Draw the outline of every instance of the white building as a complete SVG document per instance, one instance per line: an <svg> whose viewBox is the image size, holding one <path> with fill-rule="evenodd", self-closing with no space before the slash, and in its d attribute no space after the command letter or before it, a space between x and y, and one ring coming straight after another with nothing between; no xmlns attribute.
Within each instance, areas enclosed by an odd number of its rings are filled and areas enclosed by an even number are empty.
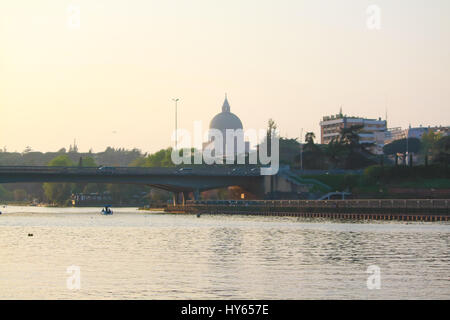
<svg viewBox="0 0 450 320"><path fill-rule="evenodd" d="M222 112L219 113L211 120L209 128L209 140L203 144L203 149L210 149L212 154L216 157L223 157L228 154L231 155L231 153L235 155L249 152L249 142L244 140L243 127L242 123L238 116L231 112L229 103L226 95L222 108ZM221 150L216 150L214 142L214 131L217 130L222 134L223 141ZM234 141L227 141L227 131L236 134L233 138ZM231 146L233 146L231 150Z"/></svg>
<svg viewBox="0 0 450 320"><path fill-rule="evenodd" d="M321 132L321 144L327 144L339 137L342 129L351 127L353 126L362 125L363 127L359 134L361 144L366 143L374 144L372 151L375 153L382 153L382 149L384 145L384 138L386 130L386 120L377 119L370 119L358 117L351 117L343 115L341 111L338 115L324 116L322 121L320 122Z"/></svg>

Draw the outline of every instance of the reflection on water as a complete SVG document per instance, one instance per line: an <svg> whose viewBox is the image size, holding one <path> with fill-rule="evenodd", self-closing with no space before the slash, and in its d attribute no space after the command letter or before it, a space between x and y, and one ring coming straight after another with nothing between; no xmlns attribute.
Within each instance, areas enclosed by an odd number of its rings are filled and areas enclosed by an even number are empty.
<svg viewBox="0 0 450 320"><path fill-rule="evenodd" d="M0 217L0 299L22 298L27 299L42 298L89 299L93 298L134 299L352 299L450 299L450 256L449 247L450 223L363 222L316 220L289 217L225 216L164 215L123 208L114 210L114 216L102 216L99 208L63 208L14 207L8 206ZM368 276L366 270L369 265L378 265L381 270L381 290L369 290L366 283ZM68 266L80 266L81 274L81 290L68 290L66 284Z"/></svg>

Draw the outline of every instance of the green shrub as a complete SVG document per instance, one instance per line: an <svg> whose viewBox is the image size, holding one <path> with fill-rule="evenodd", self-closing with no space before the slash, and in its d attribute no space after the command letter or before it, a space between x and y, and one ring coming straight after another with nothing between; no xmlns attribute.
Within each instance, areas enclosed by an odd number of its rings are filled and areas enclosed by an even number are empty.
<svg viewBox="0 0 450 320"><path fill-rule="evenodd" d="M384 178L384 174L385 168L379 165L374 165L366 168L363 173L363 182L366 184L374 184L378 182Z"/></svg>

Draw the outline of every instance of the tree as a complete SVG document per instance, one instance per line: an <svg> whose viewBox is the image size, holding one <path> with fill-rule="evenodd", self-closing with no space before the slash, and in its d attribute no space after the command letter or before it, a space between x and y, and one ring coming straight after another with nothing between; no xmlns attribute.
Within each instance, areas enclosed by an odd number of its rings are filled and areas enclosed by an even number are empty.
<svg viewBox="0 0 450 320"><path fill-rule="evenodd" d="M146 160L148 160L144 157L139 157L132 161L129 165L131 167L144 167L146 163Z"/></svg>
<svg viewBox="0 0 450 320"><path fill-rule="evenodd" d="M357 169L365 167L378 162L371 158L373 156L369 150L375 143L360 143L360 134L364 127L364 125L354 125L347 127L341 129L339 140L339 144L346 150L342 152L345 158L343 162L344 168L349 169Z"/></svg>
<svg viewBox="0 0 450 320"><path fill-rule="evenodd" d="M430 154L431 153L432 153L436 154L435 149L435 147L437 143L442 137L441 133L436 133L432 130L428 130L428 132L423 134L421 140L421 146L420 150L421 150L425 158L425 162L428 163L428 158Z"/></svg>
<svg viewBox="0 0 450 320"><path fill-rule="evenodd" d="M268 125L266 137L267 147L267 155L269 155L269 157L272 153L271 147L272 136L276 136L276 132L277 126L275 122L271 117L268 121Z"/></svg>
<svg viewBox="0 0 450 320"><path fill-rule="evenodd" d="M446 166L450 163L450 136L446 136L441 138L434 144L433 150L432 148L433 156L433 160L434 162L442 164Z"/></svg>
<svg viewBox="0 0 450 320"><path fill-rule="evenodd" d="M303 149L302 160L304 169L326 169L327 167L326 161L323 149L320 145L315 144L314 140L316 137L313 132L307 132L305 135L305 144L303 145ZM296 158L300 161L300 155Z"/></svg>
<svg viewBox="0 0 450 320"><path fill-rule="evenodd" d="M156 152L145 157L139 157L130 162L129 166L134 167L170 167L175 166L172 160L171 156L172 152L172 148L170 146L169 148L160 150ZM180 149L180 153L182 152Z"/></svg>
<svg viewBox="0 0 450 320"><path fill-rule="evenodd" d="M96 167L98 166L96 162L93 157L89 157L90 156L86 157L80 157L81 163L83 168L84 167Z"/></svg>
<svg viewBox="0 0 450 320"><path fill-rule="evenodd" d="M23 189L15 189L13 193L14 195L14 200L17 201L22 201L26 200L27 196L27 192Z"/></svg>
<svg viewBox="0 0 450 320"><path fill-rule="evenodd" d="M73 148L71 144L69 148L69 153L78 153L78 148L75 141L74 142Z"/></svg>
<svg viewBox="0 0 450 320"><path fill-rule="evenodd" d="M172 152L172 148L168 148L166 149L162 149L155 153L148 156L146 160L145 167L170 167L175 165L173 164L171 156Z"/></svg>
<svg viewBox="0 0 450 320"><path fill-rule="evenodd" d="M314 132L307 132L305 136L305 140L306 144L314 144L314 140L316 137Z"/></svg>
<svg viewBox="0 0 450 320"><path fill-rule="evenodd" d="M48 166L54 166L52 167L58 166L65 167L69 167L74 165L71 159L66 155L61 155L52 159L48 164Z"/></svg>
<svg viewBox="0 0 450 320"><path fill-rule="evenodd" d="M4 187L5 186L0 185L0 200L11 200L13 198L13 194Z"/></svg>
<svg viewBox="0 0 450 320"><path fill-rule="evenodd" d="M24 154L28 153L32 151L32 148L30 146L26 146L26 147L23 152Z"/></svg>
<svg viewBox="0 0 450 320"><path fill-rule="evenodd" d="M338 138L333 138L330 142L326 147L326 154L328 157L333 166L334 167L338 167L339 163L346 153L345 147L341 144Z"/></svg>
<svg viewBox="0 0 450 320"><path fill-rule="evenodd" d="M383 153L387 155L394 155L399 153L404 154L406 154L407 148L409 152L417 153L422 149L420 140L416 138L408 138L408 142L406 141L407 139L402 139L396 140L390 143L385 145L383 148Z"/></svg>
<svg viewBox="0 0 450 320"><path fill-rule="evenodd" d="M351 150L357 150L361 149L359 132L363 129L364 125L356 125L347 127L341 129L340 136L340 140L341 144L349 146Z"/></svg>
<svg viewBox="0 0 450 320"><path fill-rule="evenodd" d="M279 141L279 159L280 163L285 164L293 165L295 161L296 162L299 162L300 145L297 139L293 139L285 138L281 137Z"/></svg>
<svg viewBox="0 0 450 320"><path fill-rule="evenodd" d="M305 140L304 151L307 152L316 152L318 149L314 141L314 140L316 137L314 132L307 132L305 136Z"/></svg>
<svg viewBox="0 0 450 320"><path fill-rule="evenodd" d="M275 132L277 128L277 126L275 122L271 117L268 121L267 136L270 138Z"/></svg>
<svg viewBox="0 0 450 320"><path fill-rule="evenodd" d="M105 151L101 152L95 154L95 158L98 164L112 166L127 166L133 161L138 158L144 155L137 149L128 150L122 149L115 149L111 147L107 147Z"/></svg>
<svg viewBox="0 0 450 320"><path fill-rule="evenodd" d="M99 192L99 193L105 190L106 186L102 184L92 183L77 183L73 185L73 192L76 193L90 193ZM80 157L78 163L78 167L97 167L97 165L94 159L93 158L88 156L89 157Z"/></svg>
<svg viewBox="0 0 450 320"><path fill-rule="evenodd" d="M142 153L137 149L124 149L120 151L110 148L108 153L103 152L95 153L73 153L75 152L67 153L66 149L62 148L57 151L44 153L35 151L25 153L19 152L0 152L0 165L6 166L10 165L29 166L45 166L56 157L62 155L67 155L75 166L80 164L79 158L82 157L82 166L88 166L93 167L98 165L96 163L106 166L127 166L136 159L145 159ZM6 187L9 192L8 196L12 201L14 189L25 189L29 198L35 198L44 201L49 201L44 194L43 183L29 183L20 186L17 184L8 184ZM99 192L105 189L105 184L97 184ZM75 189L76 192L81 192L85 189ZM90 186L89 190L95 189L95 186ZM63 162L59 165L65 165Z"/></svg>
<svg viewBox="0 0 450 320"><path fill-rule="evenodd" d="M69 199L72 192L73 187L73 183L44 183L43 186L45 196L47 199L49 201L60 205L65 203ZM67 155L60 155L51 160L48 164L48 166L56 166L69 167L74 165L73 163Z"/></svg>

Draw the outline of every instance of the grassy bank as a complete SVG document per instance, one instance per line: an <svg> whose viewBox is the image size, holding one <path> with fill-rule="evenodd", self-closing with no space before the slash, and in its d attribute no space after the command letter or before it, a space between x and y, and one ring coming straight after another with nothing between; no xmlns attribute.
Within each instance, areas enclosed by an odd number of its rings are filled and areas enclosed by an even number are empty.
<svg viewBox="0 0 450 320"><path fill-rule="evenodd" d="M301 177L304 179L312 179L317 180L329 186L332 190L341 191L347 190L356 193L375 193L384 192L388 188L432 189L450 189L450 173L447 167L432 166L424 167L426 166L408 167L401 166L395 167L387 167L374 166L366 168L362 175L350 174L336 174L306 175Z"/></svg>

